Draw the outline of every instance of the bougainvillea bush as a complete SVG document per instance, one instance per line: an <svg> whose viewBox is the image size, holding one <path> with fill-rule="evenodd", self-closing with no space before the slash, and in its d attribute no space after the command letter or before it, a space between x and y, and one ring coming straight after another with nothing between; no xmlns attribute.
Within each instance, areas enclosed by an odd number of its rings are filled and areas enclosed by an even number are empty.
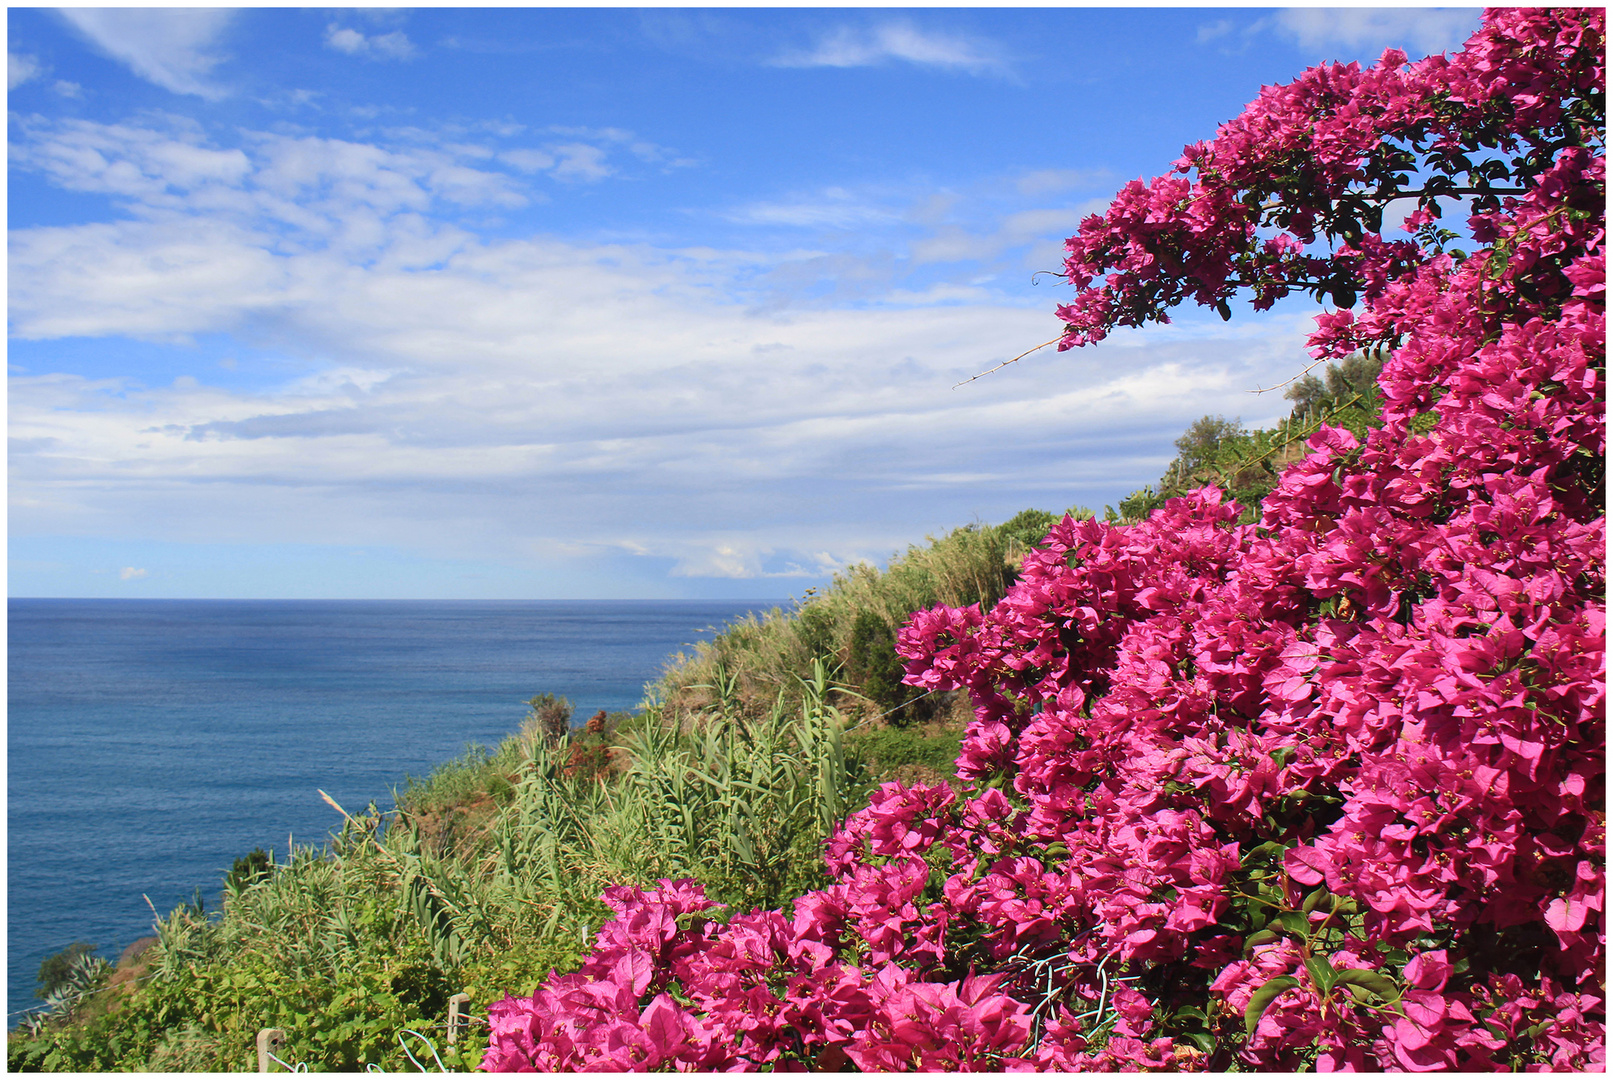
<svg viewBox="0 0 1613 1080"><path fill-rule="evenodd" d="M1178 499L1131 527L1065 519L1025 561L1020 582L992 610L940 608L916 615L899 636L909 684L968 691L976 710L956 767L967 788L887 785L828 844L833 883L780 910L724 916L688 881L607 893L615 912L584 969L494 1006L487 1069L1082 1069L1600 1069L1604 1036L1604 12L1493 10L1459 55L1319 67L1261 97L1158 180L1132 183L1069 241L1066 347L1155 320L1186 299L1221 309L1243 289L1260 308L1295 290L1332 302L1310 342L1317 359L1383 350L1383 426L1365 439L1324 428L1247 526L1213 488ZM1382 210L1396 199L1417 242L1382 238ZM1460 206L1474 252L1464 255L1436 217Z"/></svg>

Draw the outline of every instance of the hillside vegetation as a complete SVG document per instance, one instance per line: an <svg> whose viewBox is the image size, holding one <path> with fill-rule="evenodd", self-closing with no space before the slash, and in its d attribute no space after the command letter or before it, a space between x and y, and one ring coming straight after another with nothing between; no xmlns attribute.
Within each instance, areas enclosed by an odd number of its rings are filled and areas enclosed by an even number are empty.
<svg viewBox="0 0 1613 1080"><path fill-rule="evenodd" d="M252 1071L257 1067L255 1036L264 1027L287 1032L277 1058L317 1069L410 1068L412 1055L432 1067L473 1068L486 1045L485 1008L507 992L529 992L552 973L575 969L610 911L599 899L608 887L692 876L715 899L741 910L778 905L824 881L823 843L884 779L941 780L950 777L965 718L947 694L917 702L901 681L893 634L912 611L937 603L993 603L1013 580L1015 562L1058 518L1029 510L1003 526L970 525L894 559L887 570L855 566L796 609L734 624L694 655L674 658L639 713L601 714L574 726L570 703L547 693L533 698L525 725L495 748L474 745L424 778L407 778L391 809L343 810L343 826L327 845L244 855L227 876L219 911L183 904L156 922L154 946L112 968L81 942L48 961L40 973L49 1008L8 1035L8 1066L14 1070ZM445 1036L449 998L467 993L470 1024L450 1047Z"/></svg>

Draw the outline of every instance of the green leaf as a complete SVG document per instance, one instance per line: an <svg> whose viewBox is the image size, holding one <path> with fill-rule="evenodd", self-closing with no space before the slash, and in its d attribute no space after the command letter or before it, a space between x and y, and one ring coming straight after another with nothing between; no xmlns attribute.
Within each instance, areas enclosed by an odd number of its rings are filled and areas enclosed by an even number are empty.
<svg viewBox="0 0 1613 1080"><path fill-rule="evenodd" d="M1338 977L1338 973L1327 958L1322 956L1310 956L1304 962L1307 970L1321 997L1325 997L1332 989Z"/></svg>
<svg viewBox="0 0 1613 1080"><path fill-rule="evenodd" d="M1285 991L1299 986L1298 980L1287 975L1270 979L1255 991L1245 1011L1246 1034L1252 1038L1259 1022L1264 1013L1274 999Z"/></svg>
<svg viewBox="0 0 1613 1080"><path fill-rule="evenodd" d="M1246 940L1244 948L1244 955L1248 956L1255 947L1279 940L1280 932L1269 927L1252 935Z"/></svg>
<svg viewBox="0 0 1613 1080"><path fill-rule="evenodd" d="M1303 913L1308 914L1316 908L1328 895L1328 891L1325 886L1317 889L1311 893L1304 899L1301 909Z"/></svg>
<svg viewBox="0 0 1613 1080"><path fill-rule="evenodd" d="M1276 921L1288 932L1303 937L1309 934L1309 921L1307 915L1303 912L1290 910L1282 912L1276 917Z"/></svg>
<svg viewBox="0 0 1613 1080"><path fill-rule="evenodd" d="M1256 861L1286 850L1286 846L1278 841L1266 841L1244 854L1241 861L1243 865L1247 865L1252 861Z"/></svg>
<svg viewBox="0 0 1613 1080"><path fill-rule="evenodd" d="M1334 985L1343 985L1353 990L1357 988L1374 994L1386 1003L1395 1004L1400 1000L1401 990L1394 981L1380 972L1362 969L1347 969L1335 973Z"/></svg>

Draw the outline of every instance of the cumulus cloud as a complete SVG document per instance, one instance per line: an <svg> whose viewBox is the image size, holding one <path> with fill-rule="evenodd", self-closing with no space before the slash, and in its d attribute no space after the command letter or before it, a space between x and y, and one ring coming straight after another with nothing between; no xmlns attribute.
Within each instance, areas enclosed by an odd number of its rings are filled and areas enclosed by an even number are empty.
<svg viewBox="0 0 1613 1080"><path fill-rule="evenodd" d="M129 566L121 569L119 575L121 580L127 581L146 577L148 572L146 569Z"/></svg>
<svg viewBox="0 0 1613 1080"><path fill-rule="evenodd" d="M383 225L409 231L413 226L398 217L443 208L518 208L544 196L531 191L524 177L533 173L569 183L594 183L622 172L620 153L631 147L576 142L499 149L430 132L409 132L407 142L391 145L273 132L247 132L240 146L217 147L194 121L172 116L147 117L138 123L111 124L21 116L15 119L21 136L11 144L14 166L40 171L62 189L115 196L138 218L163 213L200 214L212 227L223 221L274 224L356 249L381 243Z"/></svg>
<svg viewBox="0 0 1613 1080"><path fill-rule="evenodd" d="M357 30L330 23L326 27L325 44L329 48L352 55L373 59L407 60L417 55L418 51L403 31L367 35Z"/></svg>
<svg viewBox="0 0 1613 1080"><path fill-rule="evenodd" d="M1478 27L1481 11L1477 8L1291 8L1275 13L1273 22L1279 32L1293 39L1304 48L1324 50L1339 46L1375 53L1390 47L1402 48L1414 56L1458 49Z"/></svg>
<svg viewBox="0 0 1613 1080"><path fill-rule="evenodd" d="M228 9L174 8L63 8L60 15L102 52L128 66L137 76L175 93L199 96L209 100L225 97L226 91L208 78L224 57L214 50L235 13Z"/></svg>
<svg viewBox="0 0 1613 1080"><path fill-rule="evenodd" d="M975 75L1012 75L1012 69L1000 47L990 41L924 30L904 21L896 21L870 28L840 27L823 36L811 48L786 51L771 61L774 66L799 68L824 67L841 68L875 66L894 61Z"/></svg>
<svg viewBox="0 0 1613 1080"><path fill-rule="evenodd" d="M41 73L42 68L37 58L31 56L8 52L8 90L13 90Z"/></svg>

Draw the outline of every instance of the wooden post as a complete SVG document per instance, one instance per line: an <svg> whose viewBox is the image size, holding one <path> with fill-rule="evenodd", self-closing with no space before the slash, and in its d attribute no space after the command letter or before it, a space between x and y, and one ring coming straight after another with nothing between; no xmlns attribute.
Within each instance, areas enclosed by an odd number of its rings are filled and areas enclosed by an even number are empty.
<svg viewBox="0 0 1613 1080"><path fill-rule="evenodd" d="M257 1051L258 1073L265 1073L270 1072L271 1054L278 1056L278 1051L283 1047L286 1036L284 1031L280 1029L268 1028L259 1030L257 1037Z"/></svg>
<svg viewBox="0 0 1613 1080"><path fill-rule="evenodd" d="M450 997L446 1040L448 1045L455 1045L460 1029L465 1022L469 1000L469 995L465 993L459 993Z"/></svg>

